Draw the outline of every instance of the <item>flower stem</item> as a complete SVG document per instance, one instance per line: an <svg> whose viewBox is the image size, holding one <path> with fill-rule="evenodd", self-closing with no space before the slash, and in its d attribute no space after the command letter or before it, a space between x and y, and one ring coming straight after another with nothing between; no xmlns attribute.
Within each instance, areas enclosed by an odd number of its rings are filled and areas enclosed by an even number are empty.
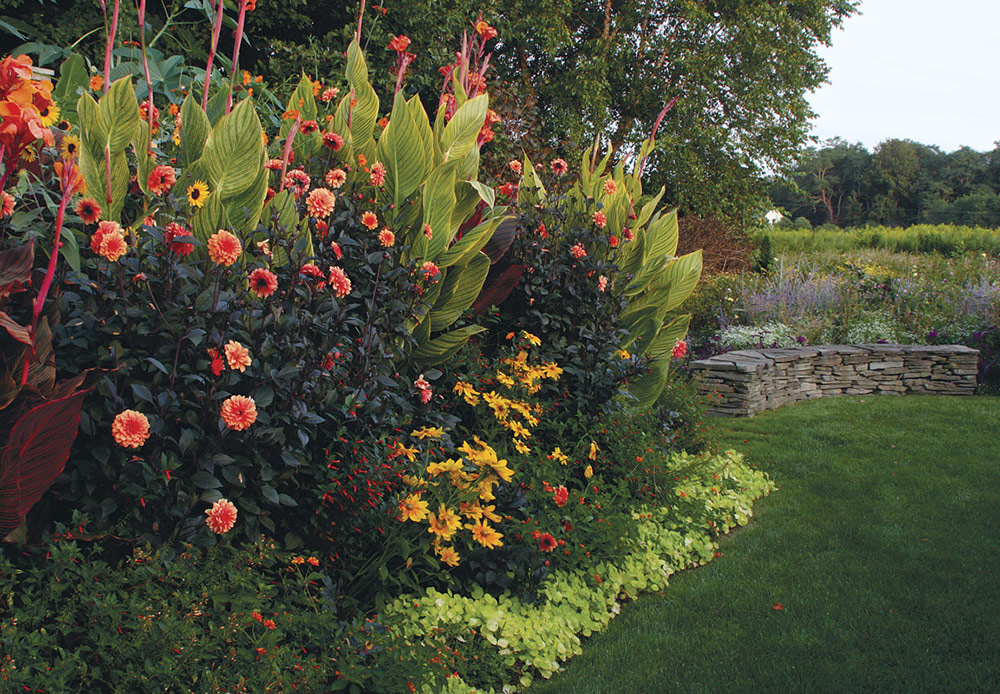
<svg viewBox="0 0 1000 694"><path fill-rule="evenodd" d="M208 98L211 73L215 55L217 50L219 38L221 32L224 0L218 0L217 7L216 17L213 30L212 41L206 67L206 71L204 83L203 98L202 108L207 112Z"/></svg>
<svg viewBox="0 0 1000 694"><path fill-rule="evenodd" d="M233 92L239 71L238 67L239 63L239 54L243 36L245 19L247 4L247 0L239 0L239 10L232 64L232 72L227 100L226 115L230 112L232 104Z"/></svg>

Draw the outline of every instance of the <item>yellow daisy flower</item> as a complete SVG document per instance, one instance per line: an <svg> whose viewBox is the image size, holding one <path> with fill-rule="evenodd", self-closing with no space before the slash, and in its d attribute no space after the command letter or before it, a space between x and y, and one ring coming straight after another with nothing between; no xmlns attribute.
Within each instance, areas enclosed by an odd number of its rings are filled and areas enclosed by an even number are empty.
<svg viewBox="0 0 1000 694"><path fill-rule="evenodd" d="M204 181L196 181L187 188L187 194L189 205L193 207L201 208L205 203L210 194L208 187Z"/></svg>

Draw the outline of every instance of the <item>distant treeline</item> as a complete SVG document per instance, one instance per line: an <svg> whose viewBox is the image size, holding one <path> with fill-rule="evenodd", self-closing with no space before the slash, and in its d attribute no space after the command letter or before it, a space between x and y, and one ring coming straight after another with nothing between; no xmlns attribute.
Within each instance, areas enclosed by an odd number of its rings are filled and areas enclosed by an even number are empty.
<svg viewBox="0 0 1000 694"><path fill-rule="evenodd" d="M995 228L1000 227L1000 142L991 152L980 152L965 146L948 154L936 147L899 139L885 140L870 153L862 144L852 144L840 139L832 139L821 148L809 147L802 152L790 178L775 181L770 190L771 203L804 227L807 219L812 226L828 224L844 227L879 225L907 227L916 224L949 224Z"/></svg>

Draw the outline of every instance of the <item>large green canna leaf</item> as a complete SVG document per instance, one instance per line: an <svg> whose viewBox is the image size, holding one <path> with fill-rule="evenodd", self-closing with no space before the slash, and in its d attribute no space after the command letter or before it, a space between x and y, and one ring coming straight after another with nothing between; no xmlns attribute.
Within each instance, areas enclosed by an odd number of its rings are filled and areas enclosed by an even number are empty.
<svg viewBox="0 0 1000 694"><path fill-rule="evenodd" d="M646 237L645 257L649 262L663 256L675 256L677 247L679 231L677 217L677 210L673 209L670 213L660 216L651 222L645 233Z"/></svg>
<svg viewBox="0 0 1000 694"><path fill-rule="evenodd" d="M427 155L420 132L401 90L396 93L392 111L388 125L380 137L377 147L377 157L386 167L386 187L395 209L401 211L406 200L421 185L427 167L425 159Z"/></svg>
<svg viewBox="0 0 1000 694"><path fill-rule="evenodd" d="M430 125L428 116L418 96L414 96L406 104L423 145L425 170L422 175L422 180L426 178L433 169L443 161L443 155L433 131Z"/></svg>
<svg viewBox="0 0 1000 694"><path fill-rule="evenodd" d="M488 107L488 98L486 94L482 94L467 101L458 108L441 133L440 144L445 161L453 161L462 159L476 146L476 142L485 120Z"/></svg>
<svg viewBox="0 0 1000 694"><path fill-rule="evenodd" d="M636 228L641 229L647 224L656 210L657 206L665 193L665 186L661 186L660 191L642 207L637 217Z"/></svg>
<svg viewBox="0 0 1000 694"><path fill-rule="evenodd" d="M607 223L607 228L611 234L621 234L626 224L627 217L631 207L630 201L624 186L619 186L612 195L605 195L602 188L600 192L603 205L603 211L606 217Z"/></svg>
<svg viewBox="0 0 1000 694"><path fill-rule="evenodd" d="M108 198L106 170L106 163L103 149L96 155L88 146L81 146L79 162L81 173L87 185L88 195L98 201L104 211L101 217L106 220L119 220L128 188L129 172L125 151L110 154L111 169L111 204L107 203Z"/></svg>
<svg viewBox="0 0 1000 694"><path fill-rule="evenodd" d="M180 148L178 163L184 168L201 158L207 138L211 130L211 124L208 117L193 95L189 94L184 100L180 110L181 125Z"/></svg>
<svg viewBox="0 0 1000 694"><path fill-rule="evenodd" d="M127 77L115 81L109 90L99 101L100 108L105 112L107 121L110 127L107 145L113 152L124 151L129 144L136 138L141 119L138 110L138 104L131 82L131 78Z"/></svg>
<svg viewBox="0 0 1000 694"><path fill-rule="evenodd" d="M350 89L345 98L349 104L352 95L356 102L351 112L350 125L351 141L355 153L363 153L369 161L373 161L375 156L375 144L373 134L378 115L379 99L370 83L367 65L362 50L354 39L348 47L346 75Z"/></svg>
<svg viewBox="0 0 1000 694"><path fill-rule="evenodd" d="M480 252L490 239L499 225L506 217L496 214L464 233L460 239L435 259L435 263L441 268L457 265L463 265Z"/></svg>
<svg viewBox="0 0 1000 694"><path fill-rule="evenodd" d="M617 263L622 272L629 275L637 275L642 268L643 263L645 240L645 235L640 234L635 236L633 241L629 242L622 242L619 247L617 258Z"/></svg>
<svg viewBox="0 0 1000 694"><path fill-rule="evenodd" d="M141 121L139 123L139 129L135 139L132 144L137 161L137 182L144 193L150 194L148 183L149 176L156 164L155 156L148 150L148 123Z"/></svg>
<svg viewBox="0 0 1000 694"><path fill-rule="evenodd" d="M700 278L703 265L701 248L683 256L668 264L664 277L664 282L669 282L670 292L665 304L667 311L672 311L680 306L693 292Z"/></svg>
<svg viewBox="0 0 1000 694"><path fill-rule="evenodd" d="M414 350L411 357L414 362L422 366L432 366L443 362L452 357L472 336L485 332L486 328L479 326L467 326L446 333L432 340L421 343Z"/></svg>
<svg viewBox="0 0 1000 694"><path fill-rule="evenodd" d="M490 265L489 258L484 254L478 252L467 265L449 268L438 299L430 314L431 330L435 331L443 329L455 322L473 303L480 292L487 276Z"/></svg>
<svg viewBox="0 0 1000 694"><path fill-rule="evenodd" d="M318 110L313 90L315 84L303 73L298 85L291 95L287 105L288 112L294 110L299 112L300 118L304 121L317 119ZM318 131L305 135L298 133L293 140L293 148L296 162L306 162L317 153L322 145L322 136ZM294 120L284 119L279 132L279 142L284 143L292 127Z"/></svg>
<svg viewBox="0 0 1000 694"><path fill-rule="evenodd" d="M445 250L451 240L452 216L456 203L454 167L446 162L434 170L428 178L424 186L423 197L424 223L430 225L432 237L426 244L426 248L421 256L433 260ZM422 232L418 229L410 233L416 234L418 239L422 237Z"/></svg>
<svg viewBox="0 0 1000 694"><path fill-rule="evenodd" d="M517 199L520 204L525 206L544 203L547 198L547 193L541 180L538 176L533 164L525 153L522 165L522 177L519 185Z"/></svg>
<svg viewBox="0 0 1000 694"><path fill-rule="evenodd" d="M669 371L672 350L675 344L686 336L691 317L690 315L683 315L674 318L662 326L645 352L652 360L650 364L650 372L641 377L633 383L629 389L630 393L635 397L637 406L644 407L652 405L657 399L664 388Z"/></svg>
<svg viewBox="0 0 1000 694"><path fill-rule="evenodd" d="M52 95L63 111L63 117L70 118L76 113L76 106L81 90L85 90L89 82L89 74L83 57L79 54L73 52L62 64L60 70L60 77L53 90Z"/></svg>
<svg viewBox="0 0 1000 694"><path fill-rule="evenodd" d="M202 155L198 163L201 169L205 171L212 195L227 197L237 195L254 185L258 176L264 150L261 125L251 101L245 99L228 114L222 117L206 139Z"/></svg>

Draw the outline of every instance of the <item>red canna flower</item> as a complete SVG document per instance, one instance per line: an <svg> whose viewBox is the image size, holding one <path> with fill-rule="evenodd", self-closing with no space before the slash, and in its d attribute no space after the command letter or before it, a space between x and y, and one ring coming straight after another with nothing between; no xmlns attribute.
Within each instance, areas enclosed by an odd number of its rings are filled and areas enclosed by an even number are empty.
<svg viewBox="0 0 1000 694"><path fill-rule="evenodd" d="M400 35L393 38L389 43L387 49L396 51L398 53L405 53L411 41L406 35Z"/></svg>

